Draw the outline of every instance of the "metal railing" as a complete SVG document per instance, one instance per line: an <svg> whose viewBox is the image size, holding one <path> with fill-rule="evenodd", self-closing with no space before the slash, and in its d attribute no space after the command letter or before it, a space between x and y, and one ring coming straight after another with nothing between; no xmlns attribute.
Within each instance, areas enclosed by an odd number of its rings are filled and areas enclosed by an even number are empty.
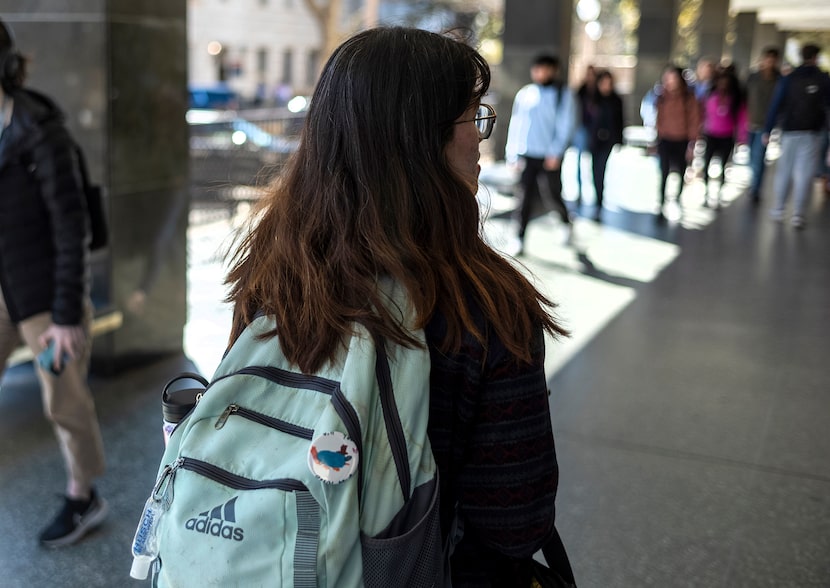
<svg viewBox="0 0 830 588"><path fill-rule="evenodd" d="M193 207L234 207L241 202L256 200L261 194L262 189L296 149L305 113L293 113L283 108L232 111L204 110L192 110L188 112L191 174L191 202Z"/></svg>

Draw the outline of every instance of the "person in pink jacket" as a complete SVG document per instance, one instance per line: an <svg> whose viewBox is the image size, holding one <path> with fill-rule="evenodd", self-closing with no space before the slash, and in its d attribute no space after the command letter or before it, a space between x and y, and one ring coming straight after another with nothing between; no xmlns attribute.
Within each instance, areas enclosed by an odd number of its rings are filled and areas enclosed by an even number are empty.
<svg viewBox="0 0 830 588"><path fill-rule="evenodd" d="M704 206L710 206L709 195L709 188L711 177L708 170L712 159L717 157L721 163L718 192L714 204L715 208L719 206L722 191L725 180L725 169L736 143L747 143L747 117L746 106L738 79L732 71L725 69L717 73L712 87L701 103L703 118L703 135L706 141L704 160L705 185Z"/></svg>

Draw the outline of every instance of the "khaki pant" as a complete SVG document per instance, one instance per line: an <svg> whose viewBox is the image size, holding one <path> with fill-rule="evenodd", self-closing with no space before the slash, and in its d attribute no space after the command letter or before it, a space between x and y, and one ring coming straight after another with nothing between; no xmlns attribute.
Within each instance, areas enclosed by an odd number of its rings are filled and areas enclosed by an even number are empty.
<svg viewBox="0 0 830 588"><path fill-rule="evenodd" d="M67 363L59 377L43 369L35 361L36 371L40 383L45 416L51 422L60 446L69 479L80 487L89 487L94 479L102 474L104 469L103 447L93 399L86 381L89 360L91 353L91 338L87 337L87 342L81 357ZM23 342L37 355L43 350L37 339L51 324L51 313L47 312L33 316L17 324L11 322L4 298L0 291L0 376L2 376L8 356ZM92 306L87 300L83 326L88 334L92 316Z"/></svg>

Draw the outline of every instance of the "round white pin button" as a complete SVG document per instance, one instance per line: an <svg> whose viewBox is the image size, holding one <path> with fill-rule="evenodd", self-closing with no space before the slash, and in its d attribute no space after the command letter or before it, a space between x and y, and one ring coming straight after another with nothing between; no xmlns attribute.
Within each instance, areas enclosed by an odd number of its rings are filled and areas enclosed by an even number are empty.
<svg viewBox="0 0 830 588"><path fill-rule="evenodd" d="M308 466L312 473L324 482L336 484L344 481L351 477L357 470L359 457L356 444L340 432L332 432L321 435L312 441L308 455Z"/></svg>

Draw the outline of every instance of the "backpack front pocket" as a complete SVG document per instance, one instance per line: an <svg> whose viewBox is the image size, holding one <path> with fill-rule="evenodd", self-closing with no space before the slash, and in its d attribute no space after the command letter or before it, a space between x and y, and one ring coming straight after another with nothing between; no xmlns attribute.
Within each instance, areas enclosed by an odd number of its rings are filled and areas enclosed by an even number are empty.
<svg viewBox="0 0 830 588"><path fill-rule="evenodd" d="M255 480L243 477L211 464L193 458L182 458L177 462L169 509L165 514L165 530L160 540L165 547L164 560L176 559L176 566L166 566L161 560L159 586L317 586L317 550L319 541L321 509L303 482L286 478Z"/></svg>

